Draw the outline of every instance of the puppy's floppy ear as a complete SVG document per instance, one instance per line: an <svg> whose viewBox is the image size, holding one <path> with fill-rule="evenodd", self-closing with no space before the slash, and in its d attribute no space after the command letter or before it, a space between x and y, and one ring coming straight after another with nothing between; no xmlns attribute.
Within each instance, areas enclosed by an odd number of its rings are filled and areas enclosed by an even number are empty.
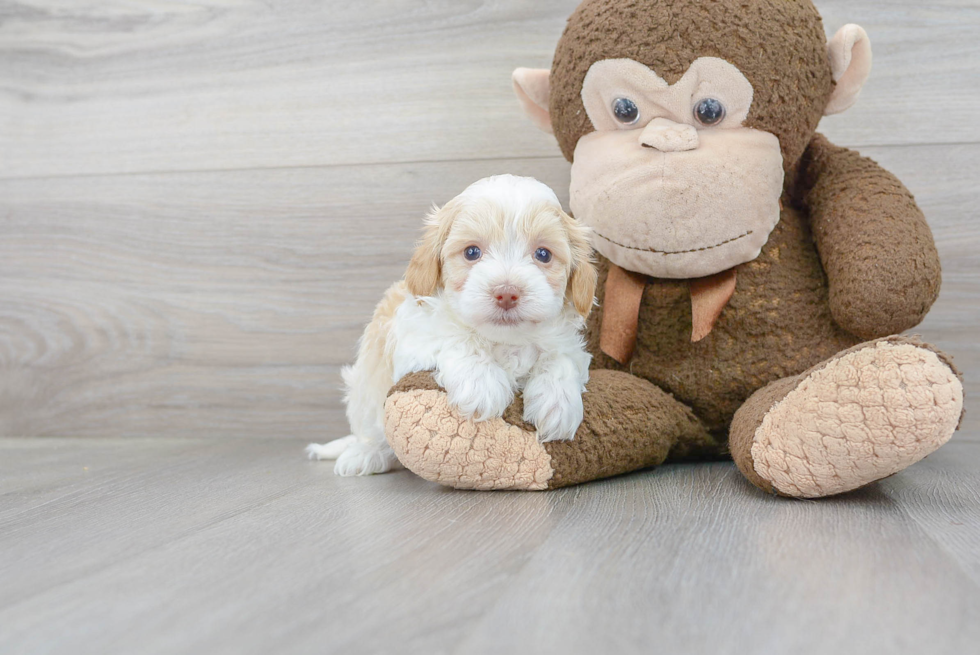
<svg viewBox="0 0 980 655"><path fill-rule="evenodd" d="M454 199L441 208L434 207L426 218L423 236L416 246L405 275L405 279L409 292L416 297L432 296L441 285L441 251L456 215L460 204Z"/></svg>
<svg viewBox="0 0 980 655"><path fill-rule="evenodd" d="M562 212L563 219L570 243L572 271L566 289L566 301L572 303L576 310L583 318L587 318L593 308L598 275L597 270L592 260L591 230L566 214Z"/></svg>

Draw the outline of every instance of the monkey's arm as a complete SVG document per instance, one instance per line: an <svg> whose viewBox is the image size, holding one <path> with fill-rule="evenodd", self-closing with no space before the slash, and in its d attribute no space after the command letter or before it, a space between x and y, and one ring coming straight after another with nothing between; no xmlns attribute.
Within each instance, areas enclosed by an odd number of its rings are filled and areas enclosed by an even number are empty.
<svg viewBox="0 0 980 655"><path fill-rule="evenodd" d="M692 410L649 382L622 371L593 370L583 398L584 418L572 440L541 443L534 426L522 420L524 411L523 398L518 396L502 417L476 423L465 420L451 404L430 373L412 373L392 387L385 405L385 430L387 439L402 464L425 479L456 488L483 489L541 490L562 487L616 475L659 464L666 460L717 459L727 453L727 441L712 434Z"/></svg>
<svg viewBox="0 0 980 655"><path fill-rule="evenodd" d="M938 296L941 280L940 263L931 232L912 195L898 179L873 161L845 148L836 147L819 133L810 144L804 157L802 180L803 200L809 210L813 234L829 284L829 301L832 314L841 327L861 338L870 339L899 333L920 323Z"/></svg>

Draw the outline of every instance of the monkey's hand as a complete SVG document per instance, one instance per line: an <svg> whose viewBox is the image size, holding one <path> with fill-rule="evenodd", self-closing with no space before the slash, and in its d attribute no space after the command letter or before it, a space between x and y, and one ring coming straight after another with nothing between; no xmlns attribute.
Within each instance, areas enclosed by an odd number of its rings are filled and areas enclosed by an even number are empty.
<svg viewBox="0 0 980 655"><path fill-rule="evenodd" d="M584 419L573 440L540 442L536 427L522 420L523 404L520 397L498 418L476 423L465 419L448 401L448 396L428 372L407 375L392 388L385 404L385 430L387 439L402 464L425 479L456 488L540 490L561 487L627 472L662 463L670 452L677 452L681 459L718 457L728 450L726 440L714 438L691 410L646 380L619 371L592 370L587 394L578 396L584 406Z"/></svg>
<svg viewBox="0 0 980 655"><path fill-rule="evenodd" d="M813 234L829 284L830 310L839 325L856 336L869 339L900 333L920 323L938 295L941 279L940 264L931 232L912 195L898 179L873 161L847 149L835 146L819 133L810 144L804 158L803 180L804 203L808 206Z"/></svg>

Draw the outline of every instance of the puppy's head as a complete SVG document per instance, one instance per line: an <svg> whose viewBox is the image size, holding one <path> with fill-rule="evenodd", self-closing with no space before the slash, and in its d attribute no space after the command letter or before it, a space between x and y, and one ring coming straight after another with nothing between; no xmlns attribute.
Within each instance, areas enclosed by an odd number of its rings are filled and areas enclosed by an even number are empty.
<svg viewBox="0 0 980 655"><path fill-rule="evenodd" d="M479 180L439 210L435 210L428 216L424 235L411 261L406 276L409 291L416 296L430 296L442 288L452 307L463 320L475 327L518 327L527 323L538 323L559 316L568 307L585 318L591 310L596 284L596 271L590 259L589 230L564 214L552 189L531 178L502 175Z"/></svg>

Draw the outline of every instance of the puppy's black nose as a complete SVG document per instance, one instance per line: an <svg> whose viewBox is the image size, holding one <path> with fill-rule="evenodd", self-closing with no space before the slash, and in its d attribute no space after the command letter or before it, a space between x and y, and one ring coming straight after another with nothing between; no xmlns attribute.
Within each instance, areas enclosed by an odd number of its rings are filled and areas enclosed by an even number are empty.
<svg viewBox="0 0 980 655"><path fill-rule="evenodd" d="M520 291L516 286L510 285L502 285L493 289L492 293L497 306L505 310L510 310L518 304L520 297Z"/></svg>

